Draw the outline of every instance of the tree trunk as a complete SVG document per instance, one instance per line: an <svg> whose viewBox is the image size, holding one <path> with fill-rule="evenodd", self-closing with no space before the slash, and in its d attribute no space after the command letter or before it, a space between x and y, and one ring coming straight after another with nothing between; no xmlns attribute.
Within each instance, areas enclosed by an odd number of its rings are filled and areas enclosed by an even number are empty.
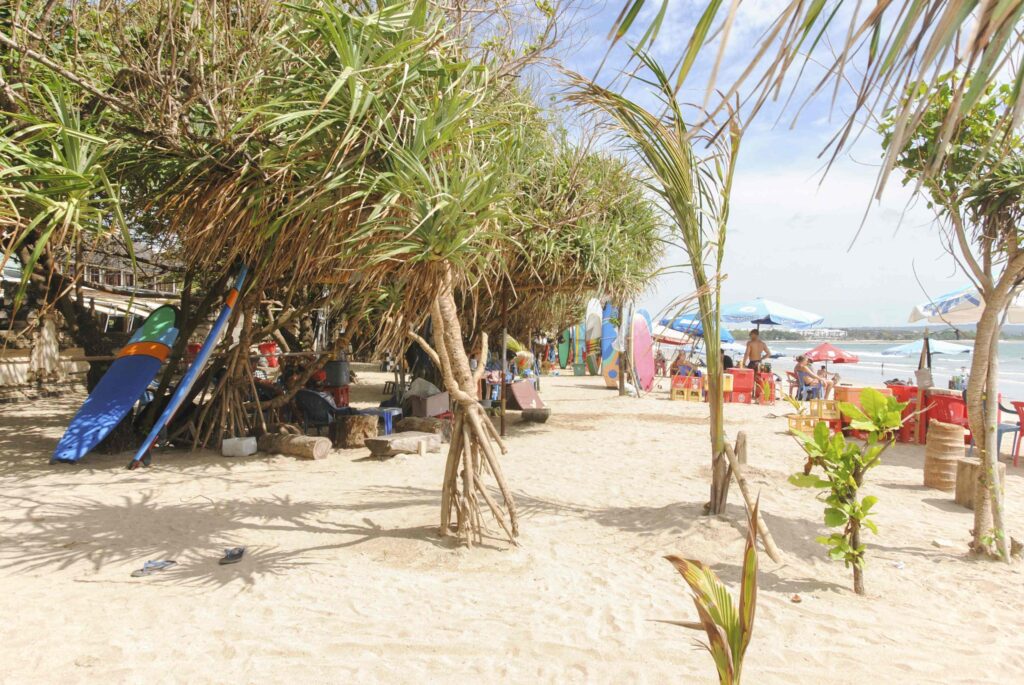
<svg viewBox="0 0 1024 685"><path fill-rule="evenodd" d="M854 563L853 568L854 592L859 595L865 595L865 590L863 574L863 566L859 563ZM860 522L855 519L851 519L850 523L851 525L850 544L853 549L857 549L860 545Z"/></svg>
<svg viewBox="0 0 1024 685"><path fill-rule="evenodd" d="M998 446L997 442L998 398L998 366L996 358L1001 318L1008 302L1011 289L1004 276L996 286L983 292L985 306L977 325L975 343L967 392L967 404L969 423L982 466L978 471L979 486L978 492L983 494L983 500L975 502L973 536L971 547L975 552L994 555L994 546L1007 561L1006 533L1002 519L1002 496L997 482Z"/></svg>
<svg viewBox="0 0 1024 685"><path fill-rule="evenodd" d="M451 533L451 516L453 508L456 516L455 534L469 546L482 541L484 529L481 504L481 499L512 543L517 545L518 521L514 500L504 478L500 463L491 441L496 442L503 455L507 451L497 432L477 400L477 384L486 365L480 363L476 375L471 371L463 340L450 274L446 274L432 307L434 348L416 334L410 333L439 367L446 387L455 404L455 415L452 438L447 458L442 490L440 535L446 536ZM503 499L504 509L493 499L484 482L484 475L488 472L494 476ZM481 359L486 359L487 336L483 333Z"/></svg>

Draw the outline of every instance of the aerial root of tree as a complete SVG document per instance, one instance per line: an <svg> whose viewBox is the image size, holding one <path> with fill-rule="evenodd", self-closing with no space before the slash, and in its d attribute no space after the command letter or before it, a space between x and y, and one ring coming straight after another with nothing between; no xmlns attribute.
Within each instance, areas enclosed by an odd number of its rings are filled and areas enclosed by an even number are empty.
<svg viewBox="0 0 1024 685"><path fill-rule="evenodd" d="M409 334L428 354L441 371L446 388L455 403L455 415L450 446L446 461L442 490L440 533L443 537L454 534L469 546L481 543L487 528L483 514L485 507L512 544L518 544L518 519L513 496L504 477L495 445L504 454L507 450L477 399L477 388L484 371L484 363L480 364L476 373L471 372L467 355L463 346L461 329L449 279L447 278L432 306L433 346L415 333ZM501 504L491 495L484 480L488 474L494 478L502 498ZM486 360L487 338L486 333L482 336L480 360Z"/></svg>

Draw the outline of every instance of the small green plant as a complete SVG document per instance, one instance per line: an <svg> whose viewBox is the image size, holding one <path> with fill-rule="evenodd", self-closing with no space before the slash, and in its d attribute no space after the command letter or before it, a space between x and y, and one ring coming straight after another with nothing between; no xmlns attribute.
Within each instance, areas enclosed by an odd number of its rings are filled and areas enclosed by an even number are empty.
<svg viewBox="0 0 1024 685"><path fill-rule="evenodd" d="M704 631L708 639L708 643L701 643L713 657L721 685L739 685L744 655L751 638L757 598L757 575L758 563L756 545L758 506L756 502L752 511L748 512L748 531L744 554L739 602L738 607L734 602L732 595L714 572L700 561L689 560L673 555L665 557L682 576L691 589L693 601L699 617L699 622L670 622L687 628Z"/></svg>
<svg viewBox="0 0 1024 685"><path fill-rule="evenodd" d="M864 595L863 569L865 564L865 546L861 541L861 529L866 528L877 535L877 525L868 517L878 499L873 496L859 497L859 491L869 470L879 465L882 453L893 443L895 431L903 424L902 411L906 405L871 388L865 388L861 394L861 406L845 402L840 403L840 411L850 419L850 428L868 433L866 443L848 442L840 431L832 435L826 423L818 423L812 435L794 432L809 456L808 468L790 477L789 481L796 486L823 489L819 497L825 504L824 519L826 527L842 530L816 539L827 548L830 559L841 561L853 569L854 592ZM824 477L810 472L814 466L820 467Z"/></svg>
<svg viewBox="0 0 1024 685"><path fill-rule="evenodd" d="M805 403L795 398L790 394L780 391L781 396L794 410L797 415L802 415L808 410L808 406L805 406Z"/></svg>

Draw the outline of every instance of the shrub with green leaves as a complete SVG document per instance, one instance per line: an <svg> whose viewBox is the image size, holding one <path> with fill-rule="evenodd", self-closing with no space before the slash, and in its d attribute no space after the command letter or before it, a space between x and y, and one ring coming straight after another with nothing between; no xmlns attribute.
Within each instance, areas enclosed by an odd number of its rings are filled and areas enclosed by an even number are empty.
<svg viewBox="0 0 1024 685"><path fill-rule="evenodd" d="M818 422L812 435L794 432L808 455L810 467L788 479L795 486L822 489L819 498L825 503L824 518L826 527L842 529L816 539L827 548L830 559L841 561L853 569L854 589L857 594L864 594L863 569L865 562L865 546L861 541L861 529L865 527L877 535L877 525L868 517L877 501L875 496L858 497L867 472L880 464L881 455L892 443L903 421L902 412L906 405L872 388L862 390L860 406L845 402L840 403L840 412L850 419L850 429L867 433L866 442L847 441L842 432L831 433L826 422ZM820 468L822 475L811 472L815 466Z"/></svg>

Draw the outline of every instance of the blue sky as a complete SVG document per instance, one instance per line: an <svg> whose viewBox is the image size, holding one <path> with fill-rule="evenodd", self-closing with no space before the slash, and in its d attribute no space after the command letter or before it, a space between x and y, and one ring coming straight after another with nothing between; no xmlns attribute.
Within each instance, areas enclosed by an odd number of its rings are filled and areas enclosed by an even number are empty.
<svg viewBox="0 0 1024 685"><path fill-rule="evenodd" d="M820 152L845 119L850 93L841 92L836 110L831 110L831 90L805 106L794 129L790 127L796 107L767 106L745 132L735 178L725 262L724 302L763 296L823 315L826 326L901 325L915 304L967 284L944 247L932 211L900 185L898 177L890 181L880 202L871 201L881 152L880 136L868 129L824 177ZM759 36L776 14L779 0L748 0L741 10L717 85L730 86L755 49ZM612 0L579 25L577 39L563 49L563 59L571 69L592 77L607 48L607 32L621 5ZM680 57L703 3L699 0L671 0L664 27L652 52L667 68ZM675 297L692 289L688 274L664 276L640 302L655 313ZM704 51L680 96L681 101L702 102L717 43ZM624 62L625 52L615 51L599 77L606 82ZM683 263L682 255L668 253L666 263ZM852 240L864 221L858 240Z"/></svg>

